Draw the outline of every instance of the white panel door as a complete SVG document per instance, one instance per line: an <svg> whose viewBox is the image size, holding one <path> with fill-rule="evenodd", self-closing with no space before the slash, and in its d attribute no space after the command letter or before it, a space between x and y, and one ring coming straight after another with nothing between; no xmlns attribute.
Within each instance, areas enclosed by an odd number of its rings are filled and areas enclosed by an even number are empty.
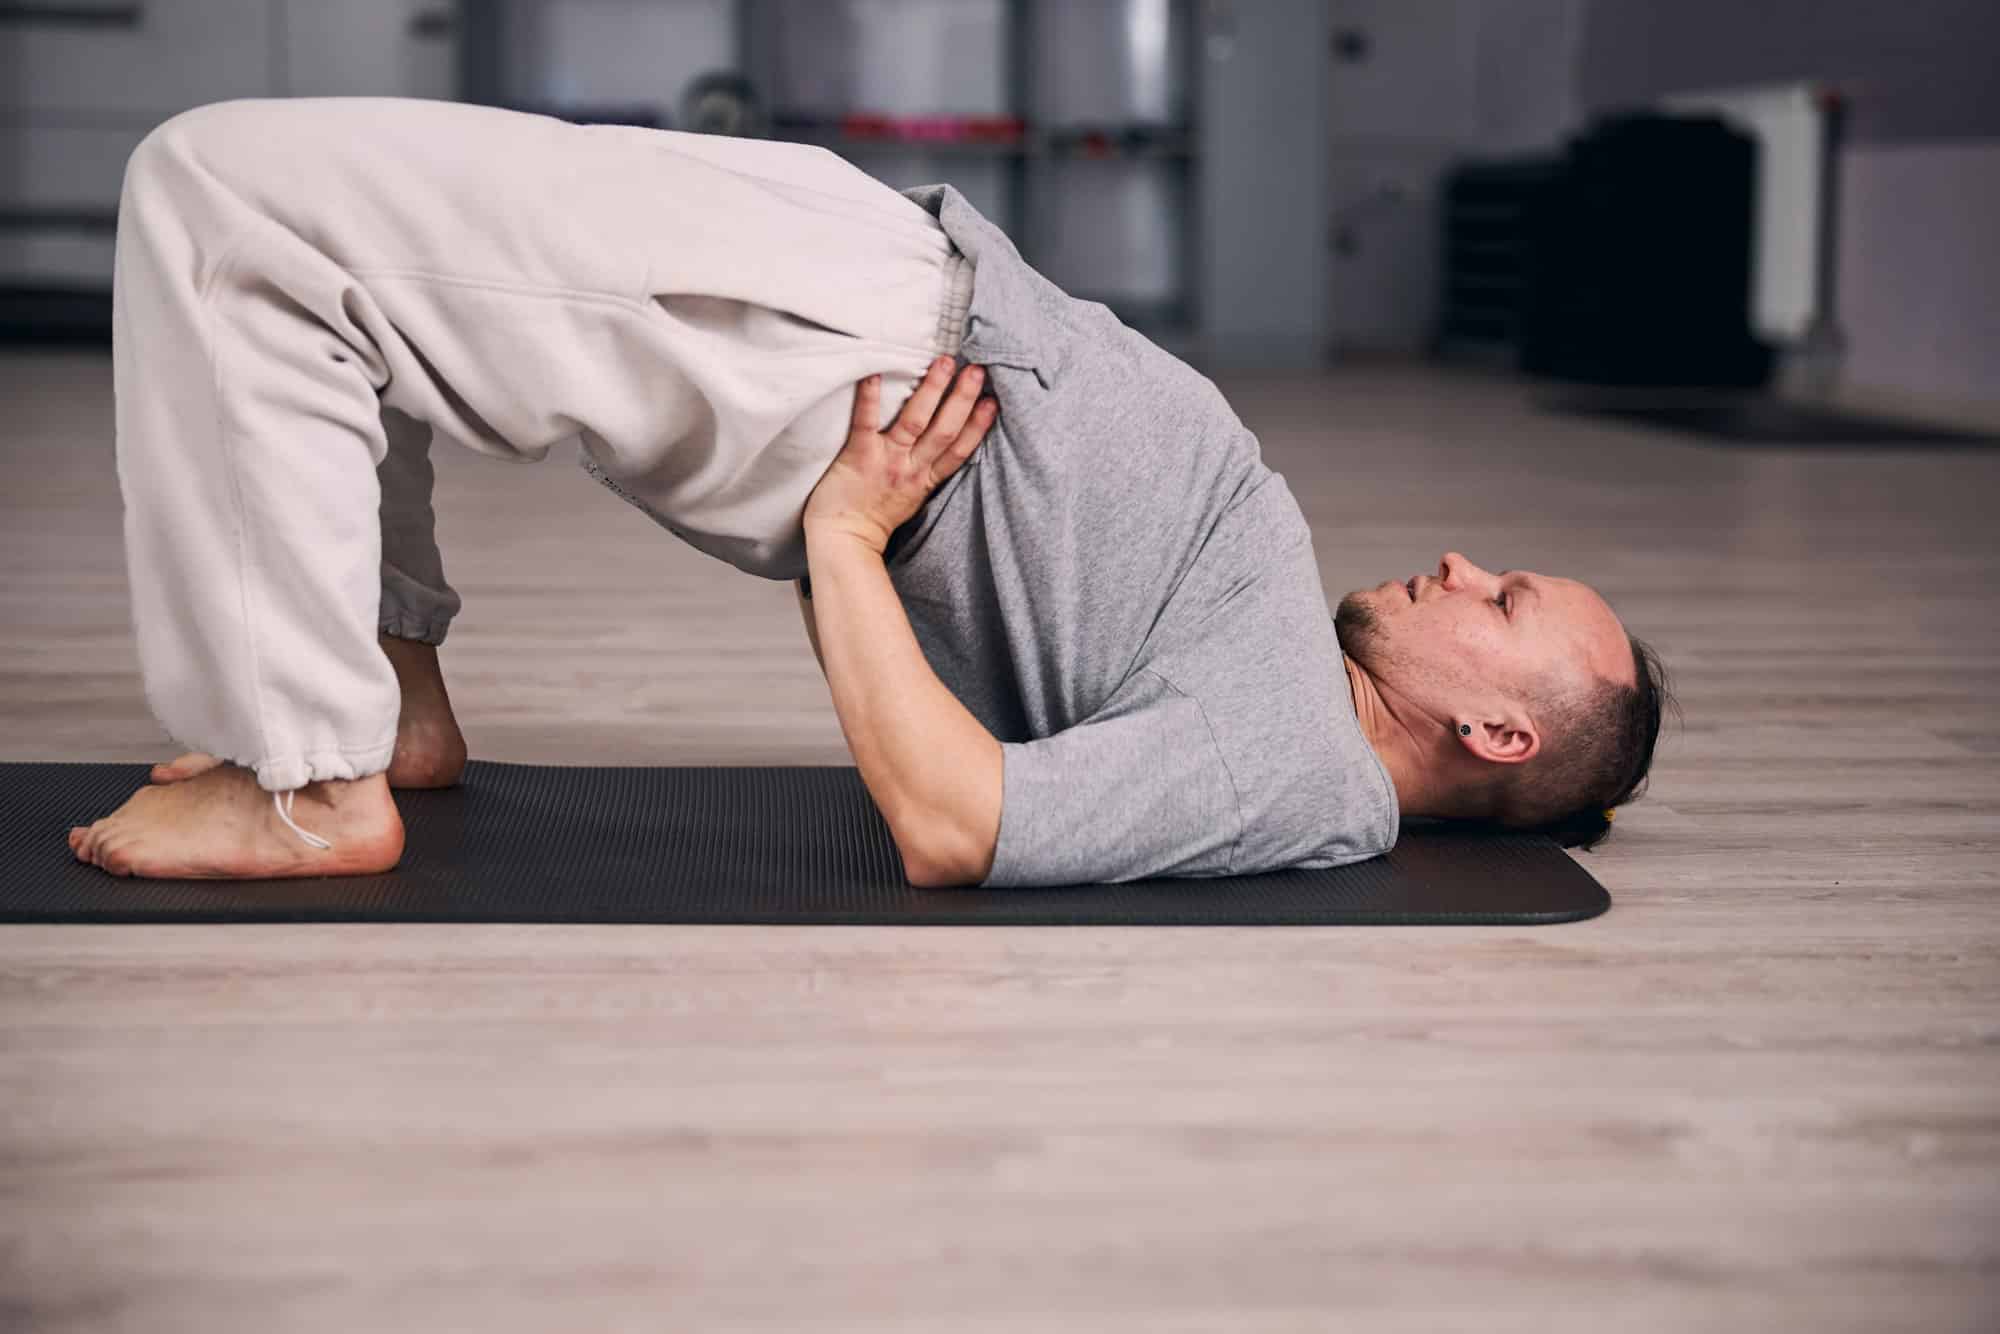
<svg viewBox="0 0 2000 1334"><path fill-rule="evenodd" d="M1331 0L1328 10L1331 32L1328 84L1328 128L1334 140L1378 145L1385 141L1459 144L1470 138L1478 103L1474 63L1478 34L1477 5L1466 0Z"/></svg>

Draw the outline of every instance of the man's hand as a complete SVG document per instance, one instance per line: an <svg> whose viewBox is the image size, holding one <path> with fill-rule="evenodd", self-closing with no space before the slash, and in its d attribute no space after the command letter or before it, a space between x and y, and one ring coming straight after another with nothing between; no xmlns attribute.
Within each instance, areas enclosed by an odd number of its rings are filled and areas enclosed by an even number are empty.
<svg viewBox="0 0 2000 1334"><path fill-rule="evenodd" d="M848 440L813 491L804 510L805 528L839 532L857 539L879 554L885 551L891 534L919 510L929 493L958 470L983 439L998 412L996 399L978 397L984 374L978 366L967 366L947 398L954 360L942 356L935 361L886 432L876 429L880 416L880 375L859 382Z"/></svg>

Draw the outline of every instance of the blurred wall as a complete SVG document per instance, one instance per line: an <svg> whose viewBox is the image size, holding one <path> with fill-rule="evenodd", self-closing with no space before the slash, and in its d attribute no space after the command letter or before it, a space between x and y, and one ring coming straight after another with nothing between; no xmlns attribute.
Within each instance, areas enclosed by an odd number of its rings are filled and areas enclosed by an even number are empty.
<svg viewBox="0 0 2000 1334"><path fill-rule="evenodd" d="M1842 378L1858 386L1971 401L2000 401L2000 79L1994 72L2000 41L2000 4L1990 0L1652 0L1586 0L1575 83L1582 108L1591 113L1652 102L1667 94L1808 79L1830 81L1849 96L1848 143L1840 168L1836 279L1839 323L1848 343Z"/></svg>
<svg viewBox="0 0 2000 1334"><path fill-rule="evenodd" d="M1834 80L1854 95L1849 137L1856 145L2000 137L2000 5L1991 0L1756 0L1587 0L1577 85L1584 104L1594 110L1652 101L1670 92L1809 79Z"/></svg>

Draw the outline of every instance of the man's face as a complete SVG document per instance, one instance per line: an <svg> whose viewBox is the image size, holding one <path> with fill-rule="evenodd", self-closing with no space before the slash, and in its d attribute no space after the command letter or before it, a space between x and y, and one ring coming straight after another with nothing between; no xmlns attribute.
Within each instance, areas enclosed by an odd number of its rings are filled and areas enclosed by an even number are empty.
<svg viewBox="0 0 2000 1334"><path fill-rule="evenodd" d="M1455 714L1490 713L1504 705L1522 706L1539 688L1581 686L1598 677L1632 685L1635 673L1626 632L1606 601L1581 582L1516 570L1489 573L1457 552L1447 552L1434 575L1422 574L1347 594L1337 610L1336 625L1343 650L1377 682L1448 725Z"/></svg>

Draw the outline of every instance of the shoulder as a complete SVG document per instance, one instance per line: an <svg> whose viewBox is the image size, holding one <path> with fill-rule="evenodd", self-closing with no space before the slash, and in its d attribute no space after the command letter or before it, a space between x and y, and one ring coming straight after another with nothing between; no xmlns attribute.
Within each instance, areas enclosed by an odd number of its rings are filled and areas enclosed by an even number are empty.
<svg viewBox="0 0 2000 1334"><path fill-rule="evenodd" d="M1284 567L1268 571L1262 586L1248 587L1209 612L1196 631L1148 665L1178 696L1197 703L1238 796L1245 825L1237 870L1298 864L1329 855L1346 861L1377 855L1394 843L1398 805L1387 772L1359 727L1334 630L1310 553L1291 550Z"/></svg>

